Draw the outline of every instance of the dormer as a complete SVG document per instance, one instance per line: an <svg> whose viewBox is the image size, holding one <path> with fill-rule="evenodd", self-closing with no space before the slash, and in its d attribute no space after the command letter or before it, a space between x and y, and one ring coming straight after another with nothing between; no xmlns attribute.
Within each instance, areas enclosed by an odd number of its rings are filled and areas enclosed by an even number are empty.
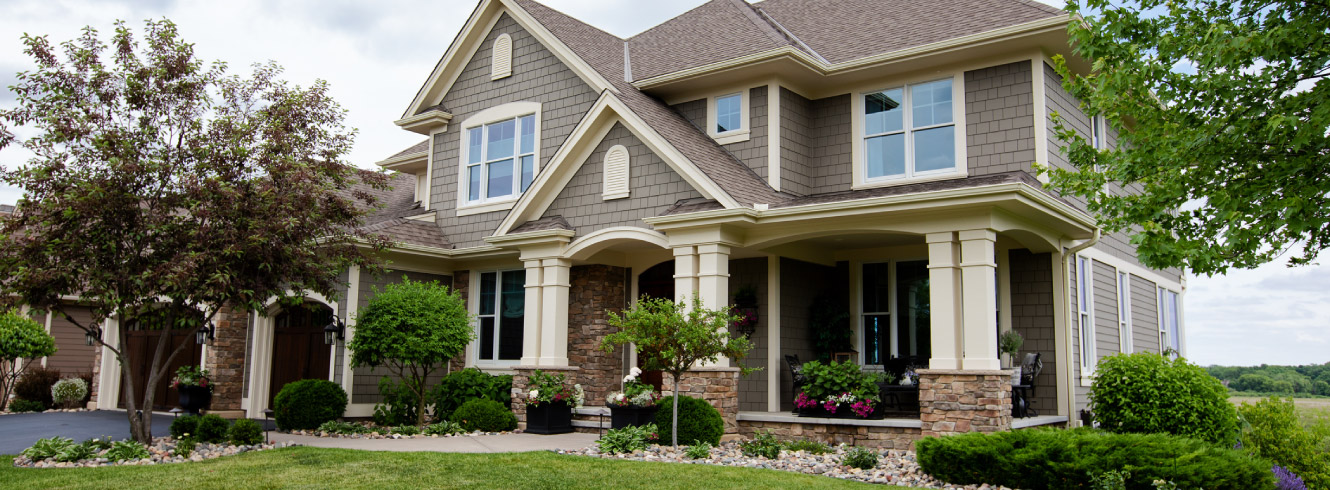
<svg viewBox="0 0 1330 490"><path fill-rule="evenodd" d="M377 162L378 166L385 170L414 175L416 183L414 194L414 201L421 203L422 208L429 209L429 179L430 179L428 150L429 146L429 140L425 140L383 161Z"/></svg>

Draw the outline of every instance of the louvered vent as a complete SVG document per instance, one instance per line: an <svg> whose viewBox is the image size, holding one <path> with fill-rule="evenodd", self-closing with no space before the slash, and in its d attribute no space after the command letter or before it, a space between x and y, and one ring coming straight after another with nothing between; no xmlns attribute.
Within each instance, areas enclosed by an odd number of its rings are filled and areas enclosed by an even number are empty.
<svg viewBox="0 0 1330 490"><path fill-rule="evenodd" d="M509 34L502 34L493 42L492 65L492 79L496 80L510 76L512 72L512 42Z"/></svg>
<svg viewBox="0 0 1330 490"><path fill-rule="evenodd" d="M629 185L630 165L630 160L628 152L622 145L615 145L606 152L604 162L604 179L603 200L611 200L629 197L630 193Z"/></svg>

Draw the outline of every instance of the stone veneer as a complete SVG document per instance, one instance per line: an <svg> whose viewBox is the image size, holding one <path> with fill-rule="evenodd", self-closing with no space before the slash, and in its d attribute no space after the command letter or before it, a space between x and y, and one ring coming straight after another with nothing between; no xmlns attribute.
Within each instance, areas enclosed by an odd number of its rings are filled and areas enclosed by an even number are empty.
<svg viewBox="0 0 1330 490"><path fill-rule="evenodd" d="M110 407L98 407L100 382L100 369L103 347L98 344L94 350L92 370L92 381L89 390L90 396L87 408L91 409L106 408Z"/></svg>
<svg viewBox="0 0 1330 490"><path fill-rule="evenodd" d="M1011 377L1013 372L1009 370L919 370L917 374L920 390L921 432L922 436L940 436L971 432L997 432L1011 429L1012 418Z"/></svg>
<svg viewBox="0 0 1330 490"><path fill-rule="evenodd" d="M887 427L844 425L834 425L811 423L754 421L744 420L738 422L739 434L751 439L758 431L769 432L783 440L812 440L832 445L845 444L882 449L913 450L913 444L922 437L920 429L904 427Z"/></svg>
<svg viewBox="0 0 1330 490"><path fill-rule="evenodd" d="M585 390L585 406L605 406L605 398L609 393L620 390L622 379L628 369L625 365L627 358L624 347L617 347L611 353L600 350L602 339L616 330L608 324L608 311L623 311L626 301L624 268L601 265L571 267L568 318L568 355L570 364L579 368L575 375L569 374L569 383L581 384Z"/></svg>
<svg viewBox="0 0 1330 490"><path fill-rule="evenodd" d="M243 379L245 375L245 359L248 322L248 312L229 304L216 313L214 339L207 345L205 366L210 372L214 390L210 410L240 410L243 394Z"/></svg>
<svg viewBox="0 0 1330 490"><path fill-rule="evenodd" d="M680 383L680 394L709 401L720 413L725 421L725 434L734 434L739 432L737 419L738 411L738 382L740 374L739 368L730 368L704 367L685 372ZM673 383L670 374L664 374L662 395L667 396L673 395Z"/></svg>

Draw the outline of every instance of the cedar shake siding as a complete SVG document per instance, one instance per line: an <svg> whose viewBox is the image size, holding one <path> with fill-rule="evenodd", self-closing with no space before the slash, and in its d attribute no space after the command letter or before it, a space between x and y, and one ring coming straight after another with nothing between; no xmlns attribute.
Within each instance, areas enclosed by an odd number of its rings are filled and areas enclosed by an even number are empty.
<svg viewBox="0 0 1330 490"><path fill-rule="evenodd" d="M843 291L848 280L841 275L842 268L834 268L782 257L780 261L780 295L781 332L780 373L781 378L779 398L782 410L793 410L792 401L795 395L789 369L783 357L787 355L796 355L804 362L818 359L813 344L813 333L809 324L810 306L819 294Z"/></svg>
<svg viewBox="0 0 1330 490"><path fill-rule="evenodd" d="M1032 101L1032 74L1029 60L964 72L967 163L969 177L1021 170L1032 173L1031 163L1036 160L1034 129L1034 107Z"/></svg>
<svg viewBox="0 0 1330 490"><path fill-rule="evenodd" d="M749 105L747 127L750 131L750 139L746 141L722 145L724 149L756 173L764 182L768 182L769 167L768 162L767 126L768 90L766 85L749 89L748 94ZM709 99L699 99L671 106L701 132L709 134L707 124Z"/></svg>
<svg viewBox="0 0 1330 490"><path fill-rule="evenodd" d="M551 204L542 217L563 216L580 237L604 228L620 226L649 227L640 219L661 215L671 206L681 200L703 197L624 126L617 123L600 143ZM615 145L623 145L630 155L630 197L603 201L603 170L605 153Z"/></svg>
<svg viewBox="0 0 1330 490"><path fill-rule="evenodd" d="M812 101L812 132L811 140L813 156L812 170L813 182L811 194L818 194L851 190L852 182L852 132L851 99L849 94Z"/></svg>
<svg viewBox="0 0 1330 490"><path fill-rule="evenodd" d="M1055 338L1056 320L1054 312L1053 267L1053 257L1047 253L1034 254L1025 249L1009 250L1010 285L1012 329L1021 334L1024 339L1021 353L1012 361L1018 365L1023 359L1025 353L1040 353L1043 370L1035 382L1035 392L1033 408L1043 415L1055 414L1057 410L1057 377L1059 373L1058 348Z"/></svg>
<svg viewBox="0 0 1330 490"><path fill-rule="evenodd" d="M431 196L431 208L437 211L438 222L451 242L458 248L484 246L483 238L492 234L508 211L501 211L458 217L455 210L458 201L461 134L460 123L479 111L511 102L536 101L542 104L540 123L539 161L542 171L599 95L537 40L504 13L443 100L441 105L454 116L447 130L433 137L433 177ZM498 35L508 33L513 43L512 76L491 81L489 48Z"/></svg>
<svg viewBox="0 0 1330 490"><path fill-rule="evenodd" d="M452 287L452 277L418 272L389 270L378 276L362 271L359 284L358 310L363 311L371 299L388 285L402 282L404 277L413 281L422 282L437 281L443 285ZM378 403L383 400L377 387L381 377L393 375L386 367L373 368L360 367L354 369L352 393L349 394L351 403ZM427 386L432 386L438 383L447 372L446 366L438 365L434 374L427 378Z"/></svg>
<svg viewBox="0 0 1330 490"><path fill-rule="evenodd" d="M787 89L781 88L779 106L781 110L780 121L781 190L794 195L807 195L813 187L813 182L811 169L813 157L812 145L810 141L812 117L812 103L807 99Z"/></svg>
<svg viewBox="0 0 1330 490"><path fill-rule="evenodd" d="M767 258L736 259L729 262L730 278L730 294L732 299L736 292L745 287L751 287L756 291L758 321L750 338L753 346L743 362L744 367L761 368L760 370L739 378L739 411L767 411L768 373L766 369L768 352L768 305Z"/></svg>

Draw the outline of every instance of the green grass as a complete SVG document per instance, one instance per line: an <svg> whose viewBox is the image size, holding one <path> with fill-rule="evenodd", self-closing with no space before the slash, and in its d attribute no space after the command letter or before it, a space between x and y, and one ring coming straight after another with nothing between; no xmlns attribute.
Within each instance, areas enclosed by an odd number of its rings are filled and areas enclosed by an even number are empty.
<svg viewBox="0 0 1330 490"><path fill-rule="evenodd" d="M12 456L0 457L0 486L11 488L131 488L202 489L275 488L373 488L377 490L396 488L652 488L867 488L864 484L825 477L770 470L667 463L650 463L567 456L544 452L488 454L401 453L298 447L252 453L198 463L171 464L145 467L121 467L54 469L12 468Z"/></svg>

